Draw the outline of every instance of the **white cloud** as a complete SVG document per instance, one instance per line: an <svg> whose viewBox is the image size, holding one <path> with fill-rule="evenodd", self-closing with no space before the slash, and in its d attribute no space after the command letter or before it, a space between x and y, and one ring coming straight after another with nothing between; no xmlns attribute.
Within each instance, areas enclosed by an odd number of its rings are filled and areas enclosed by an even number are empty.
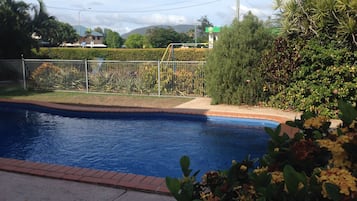
<svg viewBox="0 0 357 201"><path fill-rule="evenodd" d="M68 3L60 0L43 0L48 9L49 13L64 22L74 25L78 24L79 20L79 12L81 17L80 21L82 25L89 27L96 27L109 28L113 30L120 30L119 33L122 34L139 27L154 25L160 25L195 24L203 16L207 16L208 20L217 26L230 25L236 14L236 0L204 1L206 0L182 0L178 2L173 0L153 0L149 1L141 0L134 1L112 0L72 0ZM265 19L272 14L272 0L240 0L241 4L240 11L241 17L250 10L261 19ZM37 0L25 0L23 1L38 4ZM164 8L175 8L176 6L179 9L169 9L165 10ZM197 4L201 6L189 6Z"/></svg>
<svg viewBox="0 0 357 201"><path fill-rule="evenodd" d="M146 15L141 17L137 19L137 24L142 24L160 25L164 24L167 25L171 25L184 24L188 22L187 18L185 16L175 15L170 15L156 14L152 14L150 15Z"/></svg>

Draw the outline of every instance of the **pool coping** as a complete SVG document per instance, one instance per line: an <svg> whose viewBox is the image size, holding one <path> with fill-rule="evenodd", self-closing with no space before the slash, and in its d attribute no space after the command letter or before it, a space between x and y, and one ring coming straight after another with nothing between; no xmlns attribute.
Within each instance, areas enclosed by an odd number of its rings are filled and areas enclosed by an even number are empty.
<svg viewBox="0 0 357 201"><path fill-rule="evenodd" d="M0 171L5 171L44 177L71 181L88 183L119 188L146 192L158 194L171 195L166 185L164 178L109 171L105 171L92 169L42 163L0 157ZM0 97L0 102L9 103L28 104L45 107L53 109L58 109L70 111L89 112L160 112L197 115L229 117L244 118L248 118L274 121L282 124L282 131L286 133L294 133L294 129L283 124L289 119L282 117L270 115L256 114L243 114L232 112L211 111L202 109L161 108L139 108L96 106L74 105L53 103L36 101L23 100L1 99Z"/></svg>

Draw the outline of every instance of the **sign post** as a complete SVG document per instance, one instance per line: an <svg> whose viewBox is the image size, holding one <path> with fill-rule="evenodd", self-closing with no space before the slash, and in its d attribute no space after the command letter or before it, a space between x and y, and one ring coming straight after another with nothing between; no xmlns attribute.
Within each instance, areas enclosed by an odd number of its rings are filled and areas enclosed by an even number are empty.
<svg viewBox="0 0 357 201"><path fill-rule="evenodd" d="M216 41L218 38L217 33L221 32L220 31L220 27L219 27L213 26L215 27L206 27L205 30L206 33L209 33L209 48L213 48L213 44L215 40Z"/></svg>

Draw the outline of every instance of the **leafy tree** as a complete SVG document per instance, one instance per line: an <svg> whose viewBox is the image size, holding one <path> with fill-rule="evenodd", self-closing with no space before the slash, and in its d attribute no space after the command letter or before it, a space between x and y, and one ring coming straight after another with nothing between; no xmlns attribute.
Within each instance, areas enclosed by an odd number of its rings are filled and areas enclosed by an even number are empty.
<svg viewBox="0 0 357 201"><path fill-rule="evenodd" d="M106 29L103 31L103 29L99 27L96 27L94 30L94 31L102 34L105 35Z"/></svg>
<svg viewBox="0 0 357 201"><path fill-rule="evenodd" d="M56 25L57 32L54 38L52 42L52 44L56 44L58 45L64 42L72 43L78 40L78 35L74 29L70 24L58 21L57 22L57 27Z"/></svg>
<svg viewBox="0 0 357 201"><path fill-rule="evenodd" d="M119 33L113 31L109 29L106 29L105 40L104 44L105 43L109 48L119 48L121 47L123 43L123 39L120 37Z"/></svg>
<svg viewBox="0 0 357 201"><path fill-rule="evenodd" d="M182 36L171 27L169 28L161 28L157 27L155 28L149 29L146 34L146 37L148 41L148 43L152 45L152 47L157 48L162 48L166 47L171 43L178 42L182 42Z"/></svg>
<svg viewBox="0 0 357 201"><path fill-rule="evenodd" d="M125 42L124 45L128 48L143 48L144 44L145 38L143 35L139 34L133 34L129 36L128 37Z"/></svg>
<svg viewBox="0 0 357 201"><path fill-rule="evenodd" d="M196 32L197 36L197 41L200 42L205 43L203 42L208 42L208 33L205 32L207 26L208 27L213 27L214 25L208 20L207 16L205 16L201 17L198 21L200 22L200 25L197 26L197 31L196 29L197 33Z"/></svg>
<svg viewBox="0 0 357 201"><path fill-rule="evenodd" d="M220 103L233 104L254 104L261 100L263 96L262 83L261 76L258 70L259 59L260 59L264 50L269 47L273 39L270 29L269 29L263 25L265 24L250 12L249 12L241 22L235 20L230 27L224 27L221 31L219 39L210 53L207 62L205 74L208 94L212 97L212 103L216 104Z"/></svg>
<svg viewBox="0 0 357 201"><path fill-rule="evenodd" d="M0 58L20 58L22 54L28 54L34 42L31 37L32 31L32 21L31 16L29 12L29 5L22 1L6 0L1 0L0 3Z"/></svg>

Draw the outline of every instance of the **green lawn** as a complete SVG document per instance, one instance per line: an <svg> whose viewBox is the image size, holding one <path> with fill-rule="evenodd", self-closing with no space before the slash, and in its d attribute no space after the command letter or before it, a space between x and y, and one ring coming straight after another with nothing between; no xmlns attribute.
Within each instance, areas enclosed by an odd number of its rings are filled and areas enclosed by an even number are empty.
<svg viewBox="0 0 357 201"><path fill-rule="evenodd" d="M178 97L169 97L147 96L135 96L112 94L107 94L72 92L62 92L52 91L46 92L26 91L22 89L18 86L0 86L0 98L14 99L21 100L34 100L39 101L61 103L72 104L95 105L113 106L134 107L152 107L167 108L171 108L191 100L194 98Z"/></svg>

